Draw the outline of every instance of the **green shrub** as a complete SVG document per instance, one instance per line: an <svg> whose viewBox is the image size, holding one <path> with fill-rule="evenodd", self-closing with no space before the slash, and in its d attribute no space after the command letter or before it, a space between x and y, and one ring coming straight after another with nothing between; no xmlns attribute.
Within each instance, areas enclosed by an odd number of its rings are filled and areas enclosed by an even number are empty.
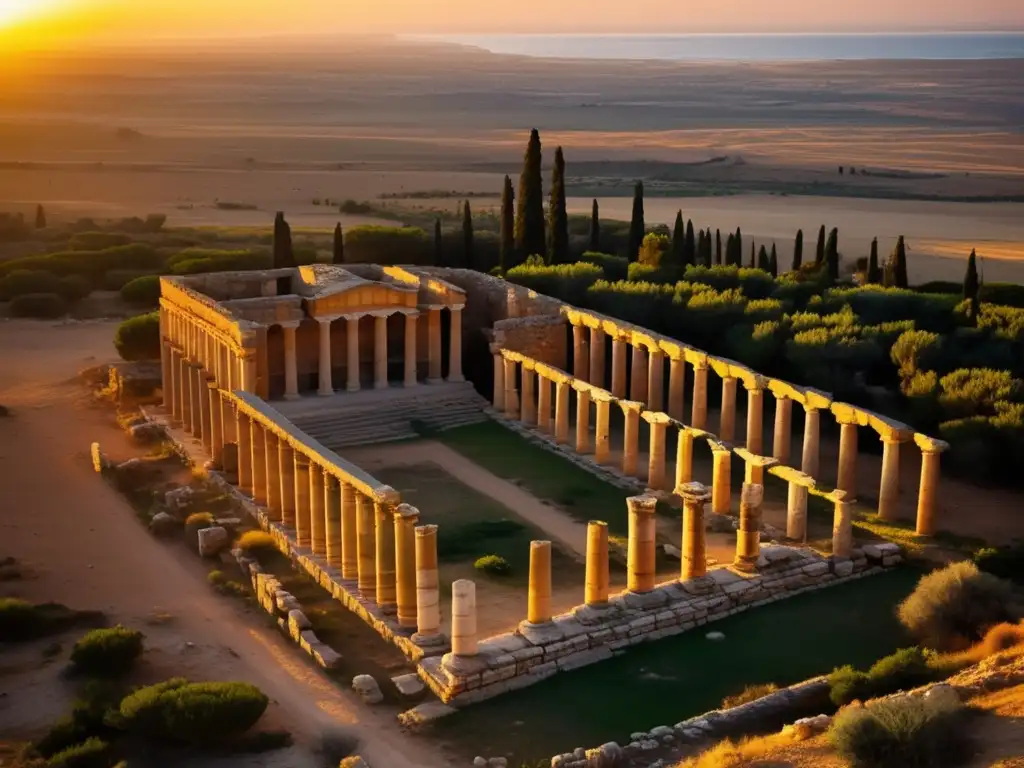
<svg viewBox="0 0 1024 768"><path fill-rule="evenodd" d="M664 284L676 282L678 276L674 271L669 268L652 263L633 262L629 264L627 274L627 280L634 282L639 282L660 283Z"/></svg>
<svg viewBox="0 0 1024 768"><path fill-rule="evenodd" d="M184 527L186 538L191 542L196 542L198 539L198 531L215 525L215 518L213 514L208 512L201 512L191 514L186 518Z"/></svg>
<svg viewBox="0 0 1024 768"><path fill-rule="evenodd" d="M258 688L247 683L227 682L191 683L181 677L135 691L121 702L119 723L129 731L153 738L200 745L214 744L227 741L245 732L257 722L267 707L268 699Z"/></svg>
<svg viewBox="0 0 1024 768"><path fill-rule="evenodd" d="M150 271L142 270L129 270L120 269L116 270L112 270L103 275L102 288L108 291L121 291L125 285L139 278L154 274Z"/></svg>
<svg viewBox="0 0 1024 768"><path fill-rule="evenodd" d="M504 576L510 574L512 569L507 560L500 556L491 554L481 557L476 560L474 564L474 568L489 575L496 576Z"/></svg>
<svg viewBox="0 0 1024 768"><path fill-rule="evenodd" d="M36 606L23 600L15 598L0 598L0 641L8 641L28 639L36 636L40 629L42 622Z"/></svg>
<svg viewBox="0 0 1024 768"><path fill-rule="evenodd" d="M92 737L83 742L55 754L48 759L47 766L51 768L109 768L112 761L112 749L108 743L97 737Z"/></svg>
<svg viewBox="0 0 1024 768"><path fill-rule="evenodd" d="M579 260L582 262L591 263L601 268L605 279L614 282L627 279L630 262L626 258L616 256L609 254L590 251L583 253Z"/></svg>
<svg viewBox="0 0 1024 768"><path fill-rule="evenodd" d="M68 251L22 257L0 263L0 276L18 270L43 270L59 276L75 274L88 278L93 285L99 285L108 272L120 269L143 270L158 270L163 268L163 256L150 244L134 243L95 251Z"/></svg>
<svg viewBox="0 0 1024 768"><path fill-rule="evenodd" d="M24 269L10 272L7 276L0 280L0 300L9 301L18 296L30 294L59 293L61 286L60 278L50 272L29 270Z"/></svg>
<svg viewBox="0 0 1024 768"><path fill-rule="evenodd" d="M273 536L261 530L252 530L244 532L236 543L236 547L247 553L265 553L278 551Z"/></svg>
<svg viewBox="0 0 1024 768"><path fill-rule="evenodd" d="M267 250L238 250L232 251L198 248L187 248L169 259L166 264L175 275L185 275L226 271L244 271L270 269L273 265L272 255Z"/></svg>
<svg viewBox="0 0 1024 768"><path fill-rule="evenodd" d="M348 229L345 233L345 258L347 263L374 263L388 265L430 265L433 260L433 241L424 230L413 227L366 226L356 226Z"/></svg>
<svg viewBox="0 0 1024 768"><path fill-rule="evenodd" d="M115 333L114 344L120 356L125 360L143 360L160 358L160 324L158 311L130 318L121 323Z"/></svg>
<svg viewBox="0 0 1024 768"><path fill-rule="evenodd" d="M854 768L940 768L959 764L968 752L964 728L960 721L962 712L957 702L937 698L902 697L897 699L877 702L868 707L847 708L837 714L828 733L831 745Z"/></svg>
<svg viewBox="0 0 1024 768"><path fill-rule="evenodd" d="M935 655L916 646L900 650L879 660L864 673L848 665L834 670L829 676L830 700L840 707L855 700L863 700L886 695L902 690L914 688L942 677L944 673L932 667Z"/></svg>
<svg viewBox="0 0 1024 768"><path fill-rule="evenodd" d="M546 295L554 297L573 304L580 305L585 301L587 290L601 279L602 270L594 264L585 263L546 265L540 257L531 256L526 262L507 271L506 280Z"/></svg>
<svg viewBox="0 0 1024 768"><path fill-rule="evenodd" d="M1024 308L1024 286L1012 283L986 282L979 287L979 298L981 302L1011 307Z"/></svg>
<svg viewBox="0 0 1024 768"><path fill-rule="evenodd" d="M962 418L980 415L995 415L997 402L1020 402L1024 397L1024 381L1013 377L1009 371L1000 371L988 369L960 369L943 376L939 381L939 401L945 419Z"/></svg>
<svg viewBox="0 0 1024 768"><path fill-rule="evenodd" d="M131 244L132 239L129 235L121 233L96 231L78 233L71 238L68 245L70 249L78 251L94 251Z"/></svg>
<svg viewBox="0 0 1024 768"><path fill-rule="evenodd" d="M909 632L928 647L943 650L958 650L978 642L990 627L1013 618L1010 608L1012 597L1010 584L982 571L972 562L958 562L923 576L912 594L901 603L898 610L899 619Z"/></svg>
<svg viewBox="0 0 1024 768"><path fill-rule="evenodd" d="M51 319L63 316L67 310L67 305L63 298L57 293L36 293L16 296L10 303L10 311L13 316L18 317L44 319Z"/></svg>
<svg viewBox="0 0 1024 768"><path fill-rule="evenodd" d="M127 303L138 306L149 307L156 307L159 303L161 289L159 276L149 275L136 278L126 283L120 290L120 297Z"/></svg>
<svg viewBox="0 0 1024 768"><path fill-rule="evenodd" d="M75 643L71 655L71 661L77 669L87 674L101 676L114 676L126 673L142 653L144 636L141 632L118 625L112 628L92 630Z"/></svg>
<svg viewBox="0 0 1024 768"><path fill-rule="evenodd" d="M88 727L73 716L67 716L59 719L52 725L45 735L33 744L33 748L44 758L48 758L83 742L90 737Z"/></svg>
<svg viewBox="0 0 1024 768"><path fill-rule="evenodd" d="M58 292L66 302L73 303L79 301L87 297L92 291L92 284L86 277L79 275L66 275L59 280Z"/></svg>
<svg viewBox="0 0 1024 768"><path fill-rule="evenodd" d="M1011 546L996 548L983 548L976 553L973 559L979 570L997 577L1011 581L1017 584L1024 585L1024 544L1016 544Z"/></svg>

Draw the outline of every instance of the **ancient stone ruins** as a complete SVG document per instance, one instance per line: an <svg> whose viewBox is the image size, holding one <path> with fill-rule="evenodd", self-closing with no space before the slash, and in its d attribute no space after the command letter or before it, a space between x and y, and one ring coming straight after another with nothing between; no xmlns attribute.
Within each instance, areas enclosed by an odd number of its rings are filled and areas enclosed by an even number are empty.
<svg viewBox="0 0 1024 768"><path fill-rule="evenodd" d="M162 278L161 323L165 419L173 434L198 440L213 472L313 578L417 662L420 676L445 703L465 704L525 686L563 670L599 661L633 644L681 632L747 608L873 572L900 562L899 549L890 544L853 548L851 521L857 490L859 430L875 430L884 443L878 510L883 519L895 519L900 498L899 460L912 442L922 453L916 516L918 533L934 532L939 455L945 444L879 415L832 399L828 394L776 380L662 336L475 272L434 268L312 265L300 268ZM528 613L514 631L490 638L477 638L475 582L453 582L450 638L442 630L436 526L418 524L420 512L387 486L334 452L346 446L411 436L415 420L439 429L488 418L536 435L590 470L639 489L629 501L628 584L623 593L610 595L608 526L598 520L588 525L584 602L567 614L552 616L551 543L537 540L531 546ZM660 500L681 500L683 527L679 579L655 584L655 508ZM786 536L795 546L761 545L763 484L766 471L789 483ZM736 557L732 565L709 569L705 555L705 515L731 515L738 506ZM799 545L805 540L808 496L813 491L835 504L831 557ZM493 400L488 404L463 377L464 325L467 347L493 355ZM832 415L841 427L838 468L821 468L819 433L821 415ZM807 412L799 463L791 458L791 416L794 402ZM709 372L721 380L722 404L716 434L708 430ZM774 395L774 441L768 453L762 443L765 393ZM738 381L747 391L745 440L737 444L736 401ZM694 454L704 444L711 453L712 474L701 483L694 476ZM742 494L733 499L730 474L734 455L746 466ZM649 423L646 461L641 461L640 420ZM673 472L665 456L670 432L676 435ZM683 383L692 380L689 407Z"/></svg>

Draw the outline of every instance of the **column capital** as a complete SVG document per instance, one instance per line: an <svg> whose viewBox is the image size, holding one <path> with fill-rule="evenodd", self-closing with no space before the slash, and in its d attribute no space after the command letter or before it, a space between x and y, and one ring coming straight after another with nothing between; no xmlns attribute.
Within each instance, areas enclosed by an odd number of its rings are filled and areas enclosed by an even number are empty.
<svg viewBox="0 0 1024 768"><path fill-rule="evenodd" d="M759 376L741 378L744 388L750 393L763 393L766 388L766 380Z"/></svg>
<svg viewBox="0 0 1024 768"><path fill-rule="evenodd" d="M296 330L301 324L301 320L295 320L291 321L282 321L274 323L280 327L285 330Z"/></svg>
<svg viewBox="0 0 1024 768"><path fill-rule="evenodd" d="M330 324L344 316L339 314L340 315L320 316L314 317L315 320L322 325L325 324Z"/></svg>
<svg viewBox="0 0 1024 768"><path fill-rule="evenodd" d="M696 481L692 481L683 484L678 487L676 491L678 495L682 496L685 502L690 503L706 502L711 499L711 493L708 488L701 483Z"/></svg>
<svg viewBox="0 0 1024 768"><path fill-rule="evenodd" d="M951 445L947 442L918 433L914 435L914 441L924 454L940 454L948 450Z"/></svg>
<svg viewBox="0 0 1024 768"><path fill-rule="evenodd" d="M372 498L375 503L391 506L395 506L401 503L400 493L390 486L381 486L374 491Z"/></svg>
<svg viewBox="0 0 1024 768"><path fill-rule="evenodd" d="M420 513L419 509L407 503L401 503L394 507L393 515L396 520L408 521L414 524L418 521Z"/></svg>
<svg viewBox="0 0 1024 768"><path fill-rule="evenodd" d="M629 511L640 514L648 514L653 515L656 509L658 498L652 494L644 494L626 498Z"/></svg>

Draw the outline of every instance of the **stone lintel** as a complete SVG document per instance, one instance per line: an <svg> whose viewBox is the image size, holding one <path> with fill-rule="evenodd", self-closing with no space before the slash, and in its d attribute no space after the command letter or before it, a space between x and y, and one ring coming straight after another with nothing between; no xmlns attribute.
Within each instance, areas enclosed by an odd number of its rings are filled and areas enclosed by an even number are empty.
<svg viewBox="0 0 1024 768"><path fill-rule="evenodd" d="M689 348L685 350L686 361L698 369L709 367L708 366L709 357L705 351Z"/></svg>
<svg viewBox="0 0 1024 768"><path fill-rule="evenodd" d="M802 404L805 402L807 390L782 380L769 378L767 381L767 388L776 398L793 400Z"/></svg>
<svg viewBox="0 0 1024 768"><path fill-rule="evenodd" d="M681 361L685 362L688 351L696 351L686 345L667 339L660 339L659 346L661 350L670 360Z"/></svg>
<svg viewBox="0 0 1024 768"><path fill-rule="evenodd" d="M707 442L710 448L713 453L732 453L733 449L730 444L720 440L716 437L712 436L707 436Z"/></svg>
<svg viewBox="0 0 1024 768"><path fill-rule="evenodd" d="M575 391L588 393L592 400L610 401L614 399L614 395L610 392L599 387L579 379L572 379L571 385Z"/></svg>
<svg viewBox="0 0 1024 768"><path fill-rule="evenodd" d="M775 466L779 463L777 459L773 457L755 454L742 447L735 447L731 450L747 463L755 466L767 468Z"/></svg>
<svg viewBox="0 0 1024 768"><path fill-rule="evenodd" d="M832 395L823 391L812 388L803 388L804 397L801 401L805 408L810 409L824 410L829 408L833 401Z"/></svg>
<svg viewBox="0 0 1024 768"><path fill-rule="evenodd" d="M739 377L745 389L749 391L763 391L766 389L769 379L757 373L751 372L750 375Z"/></svg>
<svg viewBox="0 0 1024 768"><path fill-rule="evenodd" d="M642 412L644 405L642 402L619 399L616 401L625 414L630 411Z"/></svg>
<svg viewBox="0 0 1024 768"><path fill-rule="evenodd" d="M538 365L537 361L532 358L527 357L523 356L521 362L523 369L527 370L534 371L538 370Z"/></svg>
<svg viewBox="0 0 1024 768"><path fill-rule="evenodd" d="M850 404L839 402L833 402L830 407L831 412L839 424L844 425L868 426L869 422L868 413L859 407Z"/></svg>
<svg viewBox="0 0 1024 768"><path fill-rule="evenodd" d="M722 378L742 378L745 373L751 373L750 371L737 362L726 358L708 357L708 365L716 374Z"/></svg>
<svg viewBox="0 0 1024 768"><path fill-rule="evenodd" d="M679 423L663 412L655 411L645 411L640 415L644 420L651 424L672 425Z"/></svg>
<svg viewBox="0 0 1024 768"><path fill-rule="evenodd" d="M797 485L809 488L814 488L816 483L814 478L794 468L787 466L778 464L768 469L769 473L787 482L793 483Z"/></svg>
<svg viewBox="0 0 1024 768"><path fill-rule="evenodd" d="M915 433L914 439L915 444L925 453L941 453L945 451L950 447L948 442L935 438L930 437L921 433Z"/></svg>
<svg viewBox="0 0 1024 768"><path fill-rule="evenodd" d="M841 503L846 501L849 494L845 491L841 489L835 489L823 496L825 498L835 503Z"/></svg>
<svg viewBox="0 0 1024 768"><path fill-rule="evenodd" d="M535 361L529 358L523 357L523 365L529 368L531 363L533 368L539 374L557 384L571 383L574 379L570 374L562 370L546 364Z"/></svg>

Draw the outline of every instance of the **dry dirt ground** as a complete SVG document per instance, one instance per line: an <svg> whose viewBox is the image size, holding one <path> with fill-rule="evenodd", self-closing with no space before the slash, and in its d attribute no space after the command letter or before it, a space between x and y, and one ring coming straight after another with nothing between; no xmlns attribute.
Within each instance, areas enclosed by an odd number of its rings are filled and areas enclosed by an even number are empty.
<svg viewBox="0 0 1024 768"><path fill-rule="evenodd" d="M0 401L12 410L11 417L0 420L0 474L4 483L4 510L0 518L0 554L19 559L29 578L0 584L0 593L40 602L57 600L73 608L103 610L113 620L144 629L147 636L147 663L196 679L242 679L260 686L273 701L267 720L295 733L299 746L286 752L232 762L231 766L256 765L283 768L315 768L320 765L309 748L326 732L343 731L360 739L360 752L374 765L404 768L445 765L420 743L410 744L391 717L364 708L350 692L339 690L253 612L248 614L213 592L183 550L159 543L137 521L130 506L91 470L88 444L97 440L114 459L127 457L133 450L107 410L94 406L89 395L74 381L77 370L112 358L113 322L96 322L64 325L24 321L0 322ZM50 723L62 705L60 690L30 675L17 678L25 688L13 688L3 680L5 695L0 701L0 732L7 736L28 735Z"/></svg>

